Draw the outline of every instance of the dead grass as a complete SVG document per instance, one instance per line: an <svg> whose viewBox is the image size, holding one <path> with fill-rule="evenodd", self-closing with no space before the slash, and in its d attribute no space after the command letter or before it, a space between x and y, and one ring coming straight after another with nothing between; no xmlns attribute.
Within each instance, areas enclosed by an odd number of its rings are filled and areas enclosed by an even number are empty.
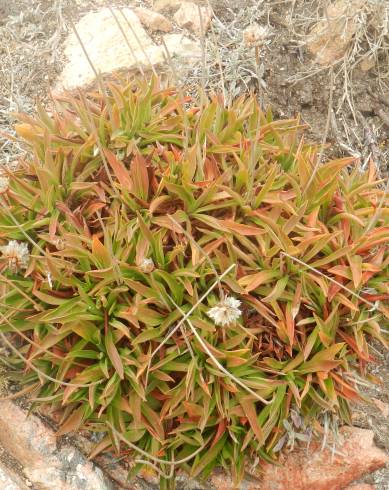
<svg viewBox="0 0 389 490"><path fill-rule="evenodd" d="M326 7L330 0L243 0L239 2L228 0L208 0L215 12L212 27L204 41L205 65L196 66L188 73L176 68L181 77L181 82L194 92L196 87L202 84L208 92L224 92L228 100L250 91L256 91L264 104L271 105L278 116L292 116L301 111L304 119L312 126L314 136L323 135L328 111L330 116L329 139L337 142L337 148L342 152L359 156L365 165L372 157L386 174L389 157L387 141L389 135L387 106L382 102L382 97L387 99L389 91L389 4L380 0L365 0L360 8L352 10L346 23L355 21L357 27L351 43L343 58L334 63L334 89L333 106L328 110L329 80L329 68L315 64L306 47L309 32L317 22L326 18ZM15 0L2 7L3 24L0 23L0 132L12 132L12 112L32 112L36 98L44 98L61 70L63 62L62 45L69 28L69 18L77 19L82 12L106 4L105 0L92 1L86 0ZM259 51L243 42L243 30L254 24L267 27L268 33ZM11 164L23 150L9 139L0 136L0 164ZM368 60L375 64L368 73L361 73L361 63ZM147 4L146 0L133 1L134 5ZM366 94L368 88L372 88L371 95ZM112 4L124 4L118 0ZM351 4L356 0L347 0Z"/></svg>
<svg viewBox="0 0 389 490"><path fill-rule="evenodd" d="M61 62L61 52L60 45L66 30L62 15L61 0L55 0L51 2L32 2L28 1L7 2L3 10L5 21L0 27L0 131L13 134L12 126L13 122L12 112L25 112L30 113L34 108L36 98L43 98L48 91L51 83L59 73ZM18 144L9 140L5 137L0 137L0 164L12 164L22 151Z"/></svg>

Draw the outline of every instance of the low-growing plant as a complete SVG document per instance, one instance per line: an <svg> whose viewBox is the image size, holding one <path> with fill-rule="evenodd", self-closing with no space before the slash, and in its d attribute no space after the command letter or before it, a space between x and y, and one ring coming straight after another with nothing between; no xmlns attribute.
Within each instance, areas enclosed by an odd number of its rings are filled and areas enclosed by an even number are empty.
<svg viewBox="0 0 389 490"><path fill-rule="evenodd" d="M158 81L134 80L127 84L108 83L99 90L54 98L50 113L39 107L36 119L22 114L16 131L30 145L25 158L14 173L3 173L0 184L1 292L1 338L13 354L13 366L34 401L62 411L59 434L84 428L103 434L91 457L106 449L133 456L133 475L145 466L161 475L161 487L173 486L175 470L180 467L194 477L207 477L216 465L226 468L238 482L243 477L248 456L275 462L291 419L308 424L323 413L333 413L350 422L349 402L361 399L353 372L358 369L366 377L366 364L373 360L367 341L370 336L386 344L380 327L388 320L389 219L388 200L377 179L373 163L365 173L348 157L317 165L319 146L304 142L304 126L298 119L273 121L271 112L262 113L254 97L240 98L227 108L218 96L198 106L173 88L161 88Z"/></svg>

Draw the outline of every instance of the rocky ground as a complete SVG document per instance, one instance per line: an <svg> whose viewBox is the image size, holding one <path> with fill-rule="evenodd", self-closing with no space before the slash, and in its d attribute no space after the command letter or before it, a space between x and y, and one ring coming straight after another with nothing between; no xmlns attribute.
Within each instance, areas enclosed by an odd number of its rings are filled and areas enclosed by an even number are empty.
<svg viewBox="0 0 389 490"><path fill-rule="evenodd" d="M265 105L270 105L277 116L288 117L300 114L303 120L310 125L312 137L321 141L325 139L336 153L352 154L361 158L363 165L371 156L385 174L388 166L389 103L388 99L389 55L388 41L389 9L387 2L379 0L338 0L329 12L323 7L331 2L323 0L274 1L270 0L227 0L197 1L203 8L203 22L208 22L207 4L212 5L214 16L203 43L199 41L201 25L193 25L184 17L173 17L181 0L115 0L108 5L149 8L154 2L154 10L167 15L168 21L162 28L174 34L183 34L188 44L182 47L184 53L176 67L176 74L182 83L193 90L202 85L209 91L223 91L228 99L254 89ZM36 98L45 98L49 89L56 86L66 60L64 53L64 40L72 29L70 21L76 22L84 14L106 4L105 0L92 1L86 0L0 0L0 63L0 130L7 131L11 125L9 111L31 111ZM158 44L166 33L154 29L162 27L158 19L145 19L147 36L152 43ZM260 46L257 50L245 31L257 23L262 30ZM12 159L16 149L4 139L2 145L2 162ZM63 77L77 76L68 66ZM154 62L157 57L154 48L148 52ZM202 43L204 53L199 58Z"/></svg>
<svg viewBox="0 0 389 490"><path fill-rule="evenodd" d="M384 178L389 172L389 4L381 0L340 0L333 2L322 0L200 0L195 2L201 9L201 21L197 5L183 8L181 0L94 0L0 0L0 164L12 165L24 150L12 138L13 112L33 112L36 99L45 101L50 90L86 85L93 80L93 74L71 28L74 22L94 63L100 71L150 70L150 62L157 72L183 85L192 94L198 93L200 86L208 92L222 92L229 99L254 90L265 107L271 107L277 117L292 117L298 114L310 127L310 138L331 146L331 154L352 154L359 158L359 164L363 166L372 158ZM376 444L384 451L389 452L389 355L373 344L372 349L378 362L372 366L372 373L381 384L361 387L374 401L355 407L354 425L374 434ZM69 461L76 461L80 471L76 486L60 486L56 488L121 488L108 476L126 472L109 457L98 464L105 470L98 483L90 484L91 471L83 455L88 445L85 439L65 441L60 453L51 433L43 433L53 421L45 415L40 429L59 461L50 459L58 474L63 476ZM9 449L0 447L0 487L5 489L46 488L43 483L34 483L40 467L29 468L27 459ZM111 15L96 19L93 13L106 5L134 9L127 17L132 27L116 12L128 37L124 40ZM389 489L389 468L365 475L359 482L380 490ZM312 481L304 487L288 480L280 489L311 488L318 485ZM110 27L101 31L92 22L108 22ZM171 56L171 63L166 62L164 42ZM346 486L327 486L322 489L340 489ZM78 24L82 17L92 14L84 23ZM127 42L131 44L135 52L129 53ZM140 488L152 485L139 481ZM255 483L250 488L266 488ZM228 488L219 482L215 488ZM106 49L105 41L110 43L111 49Z"/></svg>
<svg viewBox="0 0 389 490"><path fill-rule="evenodd" d="M93 442L81 434L71 437L55 438L55 423L51 417L40 412L29 415L25 407L10 401L0 401L0 436L0 481L2 490L50 490L54 488L60 490L156 490L160 487L154 475L144 472L131 482L127 481L127 461L115 459L108 454L98 456L93 462L86 460ZM362 481L354 482L362 475L374 475L374 470L381 467L388 459L384 451L375 445L373 431L354 427L347 427L340 430L335 450L330 444L322 450L320 441L312 442L310 449L302 447L282 456L280 466L265 464L258 468L254 466L249 468L245 479L240 486L240 490L308 490L314 488L318 490L372 490L379 487ZM177 490L231 490L235 487L223 473L214 473L210 479L202 483L191 480L183 476L178 477ZM19 425L15 430L15 419Z"/></svg>

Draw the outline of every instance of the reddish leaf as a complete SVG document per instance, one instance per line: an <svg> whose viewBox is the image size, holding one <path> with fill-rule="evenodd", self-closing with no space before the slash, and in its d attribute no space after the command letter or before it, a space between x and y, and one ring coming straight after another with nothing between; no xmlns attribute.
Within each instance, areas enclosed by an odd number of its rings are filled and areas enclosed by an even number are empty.
<svg viewBox="0 0 389 490"><path fill-rule="evenodd" d="M104 153L116 177L124 190L131 191L132 189L132 181L130 175L128 171L120 160L118 160L116 156L108 149L104 149Z"/></svg>
<svg viewBox="0 0 389 490"><path fill-rule="evenodd" d="M106 346L108 356L111 361L113 366L121 379L124 379L124 370L122 361L118 351L114 343L112 331L109 329L105 337L105 348Z"/></svg>

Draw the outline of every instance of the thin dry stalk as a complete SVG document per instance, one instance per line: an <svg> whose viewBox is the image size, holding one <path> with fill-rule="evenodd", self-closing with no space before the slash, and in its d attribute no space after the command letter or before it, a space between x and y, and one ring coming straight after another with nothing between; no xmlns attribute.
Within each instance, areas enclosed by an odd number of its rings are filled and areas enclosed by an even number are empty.
<svg viewBox="0 0 389 490"><path fill-rule="evenodd" d="M200 97L201 105L202 110L206 102L206 72L207 68L206 61L205 35L203 17L201 8L198 4L198 11L200 22L200 39L202 55L202 67L201 86L202 90L201 91L201 99Z"/></svg>
<svg viewBox="0 0 389 490"><path fill-rule="evenodd" d="M72 19L70 17L69 22L73 30L85 56L97 80L99 78L99 74L94 65L88 53L82 40L74 23Z"/></svg>
<svg viewBox="0 0 389 490"><path fill-rule="evenodd" d="M223 100L225 104L227 99L226 94L225 83L223 70L221 57L220 50L220 46L219 46L216 38L215 31L213 24L213 22L211 22L210 28L213 42L216 47L216 58L219 71L221 88L223 96ZM212 8L209 0L207 0L207 4L209 8Z"/></svg>
<svg viewBox="0 0 389 490"><path fill-rule="evenodd" d="M375 304L367 300L344 285L331 277L323 273L319 270L313 267L301 260L283 251L279 253L283 255L298 263L306 267L310 270L321 276L340 287L359 300L363 302L369 306L373 309L379 309Z"/></svg>
<svg viewBox="0 0 389 490"><path fill-rule="evenodd" d="M17 290L24 298L34 305L35 309L38 311L42 311L42 307L29 296L20 288L18 286L15 282L5 276L1 273L0 274L0 282L5 282L10 285L13 289Z"/></svg>
<svg viewBox="0 0 389 490"><path fill-rule="evenodd" d="M321 145L320 151L318 156L314 167L310 177L302 193L305 194L309 188L314 179L319 168L321 164L328 135L331 121L332 108L333 104L334 79L334 71L332 66L330 70L330 91L328 109L325 129Z"/></svg>
<svg viewBox="0 0 389 490"><path fill-rule="evenodd" d="M116 23L130 51L132 56L134 59L138 69L142 76L146 76L143 69L136 55L130 42L129 41L127 36L124 30L122 25L116 15L114 11L110 5L108 5L108 8ZM124 17L125 17L123 12L121 12Z"/></svg>
<svg viewBox="0 0 389 490"><path fill-rule="evenodd" d="M151 60L139 39L139 38L136 32L129 21L128 20L121 7L118 7L118 9L131 31L137 42L141 50L148 62L155 77L159 76L158 75ZM129 42L128 39L117 18L112 8L110 7L109 7L111 12L118 24L122 33L126 40L129 46Z"/></svg>

